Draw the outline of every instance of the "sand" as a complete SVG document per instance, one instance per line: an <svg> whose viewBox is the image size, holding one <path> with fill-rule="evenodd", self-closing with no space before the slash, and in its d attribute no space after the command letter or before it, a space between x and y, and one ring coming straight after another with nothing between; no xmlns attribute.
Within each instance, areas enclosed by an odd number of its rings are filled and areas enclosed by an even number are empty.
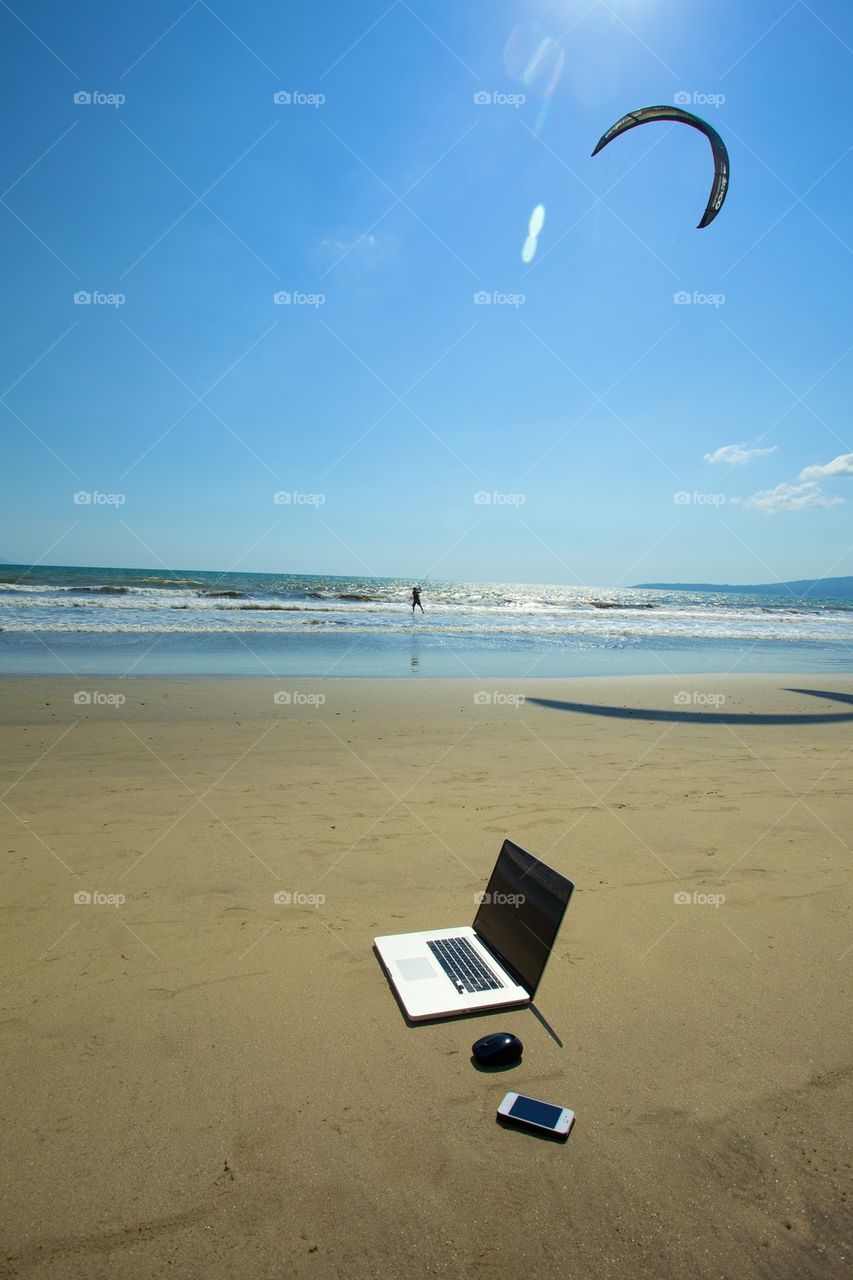
<svg viewBox="0 0 853 1280"><path fill-rule="evenodd" d="M496 1277L831 1277L849 1257L847 1130L850 1112L850 861L853 682L849 677L680 678L519 681L1 680L2 982L4 1275L43 1277ZM537 997L537 1008L408 1027L371 948L374 934L467 923L505 835L572 877L577 889ZM565 1146L496 1126L495 1106L509 1087L574 1108L578 1122ZM499 1027L516 1032L526 1047L519 1067L487 1076L470 1064L471 1041ZM534 697L588 708L540 705Z"/></svg>

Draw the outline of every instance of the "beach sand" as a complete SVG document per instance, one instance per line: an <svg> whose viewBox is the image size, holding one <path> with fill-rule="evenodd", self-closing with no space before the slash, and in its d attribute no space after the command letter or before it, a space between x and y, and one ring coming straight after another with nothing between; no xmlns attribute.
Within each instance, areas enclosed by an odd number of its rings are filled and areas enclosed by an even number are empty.
<svg viewBox="0 0 853 1280"><path fill-rule="evenodd" d="M832 1277L849 1257L849 1046L852 683L849 677L680 677L565 681L3 680L0 743L3 844L3 1275L42 1277L470 1277ZM536 1008L408 1027L371 948L375 934L468 923L505 835L555 866L578 886L537 997ZM564 1146L495 1125L495 1106L510 1087L575 1109L578 1122ZM525 1057L515 1069L484 1075L469 1060L474 1038L503 1027L522 1037ZM124 896L124 904L73 902L78 893ZM74 704L78 689L127 701Z"/></svg>

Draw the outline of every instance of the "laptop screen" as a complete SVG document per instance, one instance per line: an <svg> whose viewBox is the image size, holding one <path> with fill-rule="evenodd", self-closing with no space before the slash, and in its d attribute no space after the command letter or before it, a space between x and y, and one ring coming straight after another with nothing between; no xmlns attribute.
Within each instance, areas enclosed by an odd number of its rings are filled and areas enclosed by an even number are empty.
<svg viewBox="0 0 853 1280"><path fill-rule="evenodd" d="M473 924L474 931L497 955L522 985L533 995L541 978L574 887L570 881L508 840L505 840Z"/></svg>

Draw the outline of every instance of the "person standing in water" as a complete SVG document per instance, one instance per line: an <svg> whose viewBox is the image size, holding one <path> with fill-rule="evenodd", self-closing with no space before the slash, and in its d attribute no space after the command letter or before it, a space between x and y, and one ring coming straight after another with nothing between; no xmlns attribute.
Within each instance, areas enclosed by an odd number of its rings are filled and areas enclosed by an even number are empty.
<svg viewBox="0 0 853 1280"><path fill-rule="evenodd" d="M413 586L412 591L412 612L414 617L415 609L417 607L421 608L422 615L424 612L421 600L421 589L417 586Z"/></svg>

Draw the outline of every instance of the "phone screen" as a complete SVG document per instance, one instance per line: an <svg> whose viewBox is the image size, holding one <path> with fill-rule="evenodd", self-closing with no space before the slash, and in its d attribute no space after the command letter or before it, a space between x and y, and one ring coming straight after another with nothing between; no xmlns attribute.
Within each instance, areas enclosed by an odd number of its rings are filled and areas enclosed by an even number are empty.
<svg viewBox="0 0 853 1280"><path fill-rule="evenodd" d="M517 1119L553 1129L562 1113L562 1108L520 1095L509 1109L509 1115Z"/></svg>

